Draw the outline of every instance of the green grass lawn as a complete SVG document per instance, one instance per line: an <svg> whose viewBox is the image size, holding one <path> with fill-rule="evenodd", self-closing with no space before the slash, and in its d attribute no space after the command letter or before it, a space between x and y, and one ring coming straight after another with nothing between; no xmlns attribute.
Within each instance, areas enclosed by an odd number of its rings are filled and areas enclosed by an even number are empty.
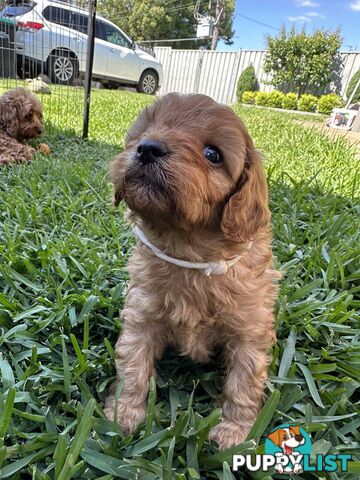
<svg viewBox="0 0 360 480"><path fill-rule="evenodd" d="M127 279L126 263L134 241L131 230L123 221L121 211L110 207L111 188L107 180L108 161L119 151L124 133L141 108L152 99L141 95L102 90L93 92L91 140L85 143L69 132L81 133L82 97L79 90L65 102L60 95L43 96L48 127L46 139L54 152L50 158L39 155L31 165L0 169L0 478L29 479L225 479L235 478L230 469L232 453L262 452L264 435L279 423L296 422L311 433L314 453L351 453L353 457L350 473L308 474L292 478L321 479L360 478L359 387L360 357L359 288L359 182L359 164L343 138L332 141L318 132L294 123L290 115L249 108L235 108L247 124L256 144L265 154L273 217L275 262L285 273L278 304L277 325L278 342L274 349L265 405L246 443L222 454L207 439L208 429L220 420L216 400L221 382L221 372L215 365L201 366L168 352L159 365L157 381L151 387L147 420L134 436L125 437L117 427L103 417L102 405L115 373L112 348L119 332L118 312L122 305ZM246 473L237 478L271 479L274 474Z"/></svg>

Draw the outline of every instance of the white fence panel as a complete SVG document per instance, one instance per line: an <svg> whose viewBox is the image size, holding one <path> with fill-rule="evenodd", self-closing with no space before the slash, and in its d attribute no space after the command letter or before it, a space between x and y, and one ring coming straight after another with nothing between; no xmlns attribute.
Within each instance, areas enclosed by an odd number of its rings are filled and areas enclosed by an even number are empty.
<svg viewBox="0 0 360 480"><path fill-rule="evenodd" d="M234 71L236 67L236 61L237 59L236 52L229 52L230 54L223 52L210 52L209 56L206 51L203 51L203 59L199 84L199 88L198 92L206 94L213 98L217 98L219 102L226 103L231 103L231 94L233 86Z"/></svg>
<svg viewBox="0 0 360 480"><path fill-rule="evenodd" d="M270 91L274 88L268 84L272 76L264 73L263 65L267 50L242 50L235 52L223 52L203 50L174 50L170 47L155 47L155 54L164 67L164 82L159 93L163 94L175 91L182 93L202 93L210 96L219 102L229 104L236 102L236 87L237 81L242 71L250 65L254 66L261 91ZM352 76L360 67L360 52L344 52L341 54L342 60L342 67L340 93L344 95L349 82Z"/></svg>

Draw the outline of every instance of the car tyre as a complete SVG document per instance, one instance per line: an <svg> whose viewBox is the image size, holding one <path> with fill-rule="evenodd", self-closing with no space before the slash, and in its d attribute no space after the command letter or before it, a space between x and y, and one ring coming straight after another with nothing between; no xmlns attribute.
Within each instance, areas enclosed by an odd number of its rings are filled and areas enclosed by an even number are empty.
<svg viewBox="0 0 360 480"><path fill-rule="evenodd" d="M155 71L151 70L145 70L142 74L140 78L140 80L136 88L139 93L143 93L153 95L155 94L158 87L158 77Z"/></svg>
<svg viewBox="0 0 360 480"><path fill-rule="evenodd" d="M50 55L49 60L49 75L52 81L52 82L63 85L72 85L77 77L78 71L78 65L77 60L70 52L66 51L56 51Z"/></svg>

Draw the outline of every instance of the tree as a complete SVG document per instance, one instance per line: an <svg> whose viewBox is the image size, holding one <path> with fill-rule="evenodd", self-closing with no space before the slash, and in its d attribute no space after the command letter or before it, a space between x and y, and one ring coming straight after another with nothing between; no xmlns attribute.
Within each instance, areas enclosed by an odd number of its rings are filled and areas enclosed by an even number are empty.
<svg viewBox="0 0 360 480"><path fill-rule="evenodd" d="M237 85L236 95L237 95L238 102L242 102L242 96L245 91L256 91L259 87L254 68L252 65L249 65L241 74L238 80Z"/></svg>
<svg viewBox="0 0 360 480"><path fill-rule="evenodd" d="M223 38L228 46L234 43L231 39L234 33L232 30L232 17L234 10L234 0L216 0L215 5L215 9L210 13L214 13L215 21L219 20L214 27L211 43L211 49L216 50L219 38Z"/></svg>
<svg viewBox="0 0 360 480"><path fill-rule="evenodd" d="M273 74L270 83L280 89L288 88L295 91L299 94L306 93L318 93L320 90L329 89L333 74L338 72L341 62L339 62L339 51L341 44L340 30L334 32L323 30L316 30L310 35L303 30L297 33L294 26L288 33L284 26L277 37L268 36L266 39L268 51L264 64L264 72Z"/></svg>
<svg viewBox="0 0 360 480"><path fill-rule="evenodd" d="M196 38L196 21L194 17L194 11L195 1L191 5L189 0L172 0L168 1L162 0L98 0L98 12L116 24L126 33L137 42L153 40L162 40L178 38ZM230 44L233 35L232 26L232 17L234 9L234 0L220 0L224 10L219 23L219 36ZM179 42L163 43L161 44L175 48L198 48L202 46L210 49L211 39L205 40L190 40L186 42ZM216 5L214 1L208 13L214 17ZM201 3L201 13L205 13L203 6L208 7L208 3Z"/></svg>

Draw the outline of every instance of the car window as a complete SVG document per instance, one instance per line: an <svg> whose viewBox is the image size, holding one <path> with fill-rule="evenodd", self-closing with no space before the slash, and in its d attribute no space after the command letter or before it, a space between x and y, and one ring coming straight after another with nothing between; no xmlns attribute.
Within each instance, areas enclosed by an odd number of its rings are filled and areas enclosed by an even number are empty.
<svg viewBox="0 0 360 480"><path fill-rule="evenodd" d="M110 43L121 46L129 48L131 47L130 42L124 37L120 31L111 25L101 21L97 20L95 28L95 36Z"/></svg>
<svg viewBox="0 0 360 480"><path fill-rule="evenodd" d="M99 39L106 40L105 31L103 28L104 22L102 22L98 20L96 20L95 25L95 37Z"/></svg>
<svg viewBox="0 0 360 480"><path fill-rule="evenodd" d="M70 11L58 7L52 6L48 6L44 9L43 14L45 19L53 23L61 25L70 28L71 23L70 20Z"/></svg>
<svg viewBox="0 0 360 480"><path fill-rule="evenodd" d="M85 34L87 34L88 30L88 17L82 14L72 11L70 13L71 18L70 22L71 24L71 28Z"/></svg>
<svg viewBox="0 0 360 480"><path fill-rule="evenodd" d="M6 17L10 17L23 15L29 12L36 6L36 2L31 2L22 4L18 5L16 4L11 4L7 6L1 11L0 15Z"/></svg>

